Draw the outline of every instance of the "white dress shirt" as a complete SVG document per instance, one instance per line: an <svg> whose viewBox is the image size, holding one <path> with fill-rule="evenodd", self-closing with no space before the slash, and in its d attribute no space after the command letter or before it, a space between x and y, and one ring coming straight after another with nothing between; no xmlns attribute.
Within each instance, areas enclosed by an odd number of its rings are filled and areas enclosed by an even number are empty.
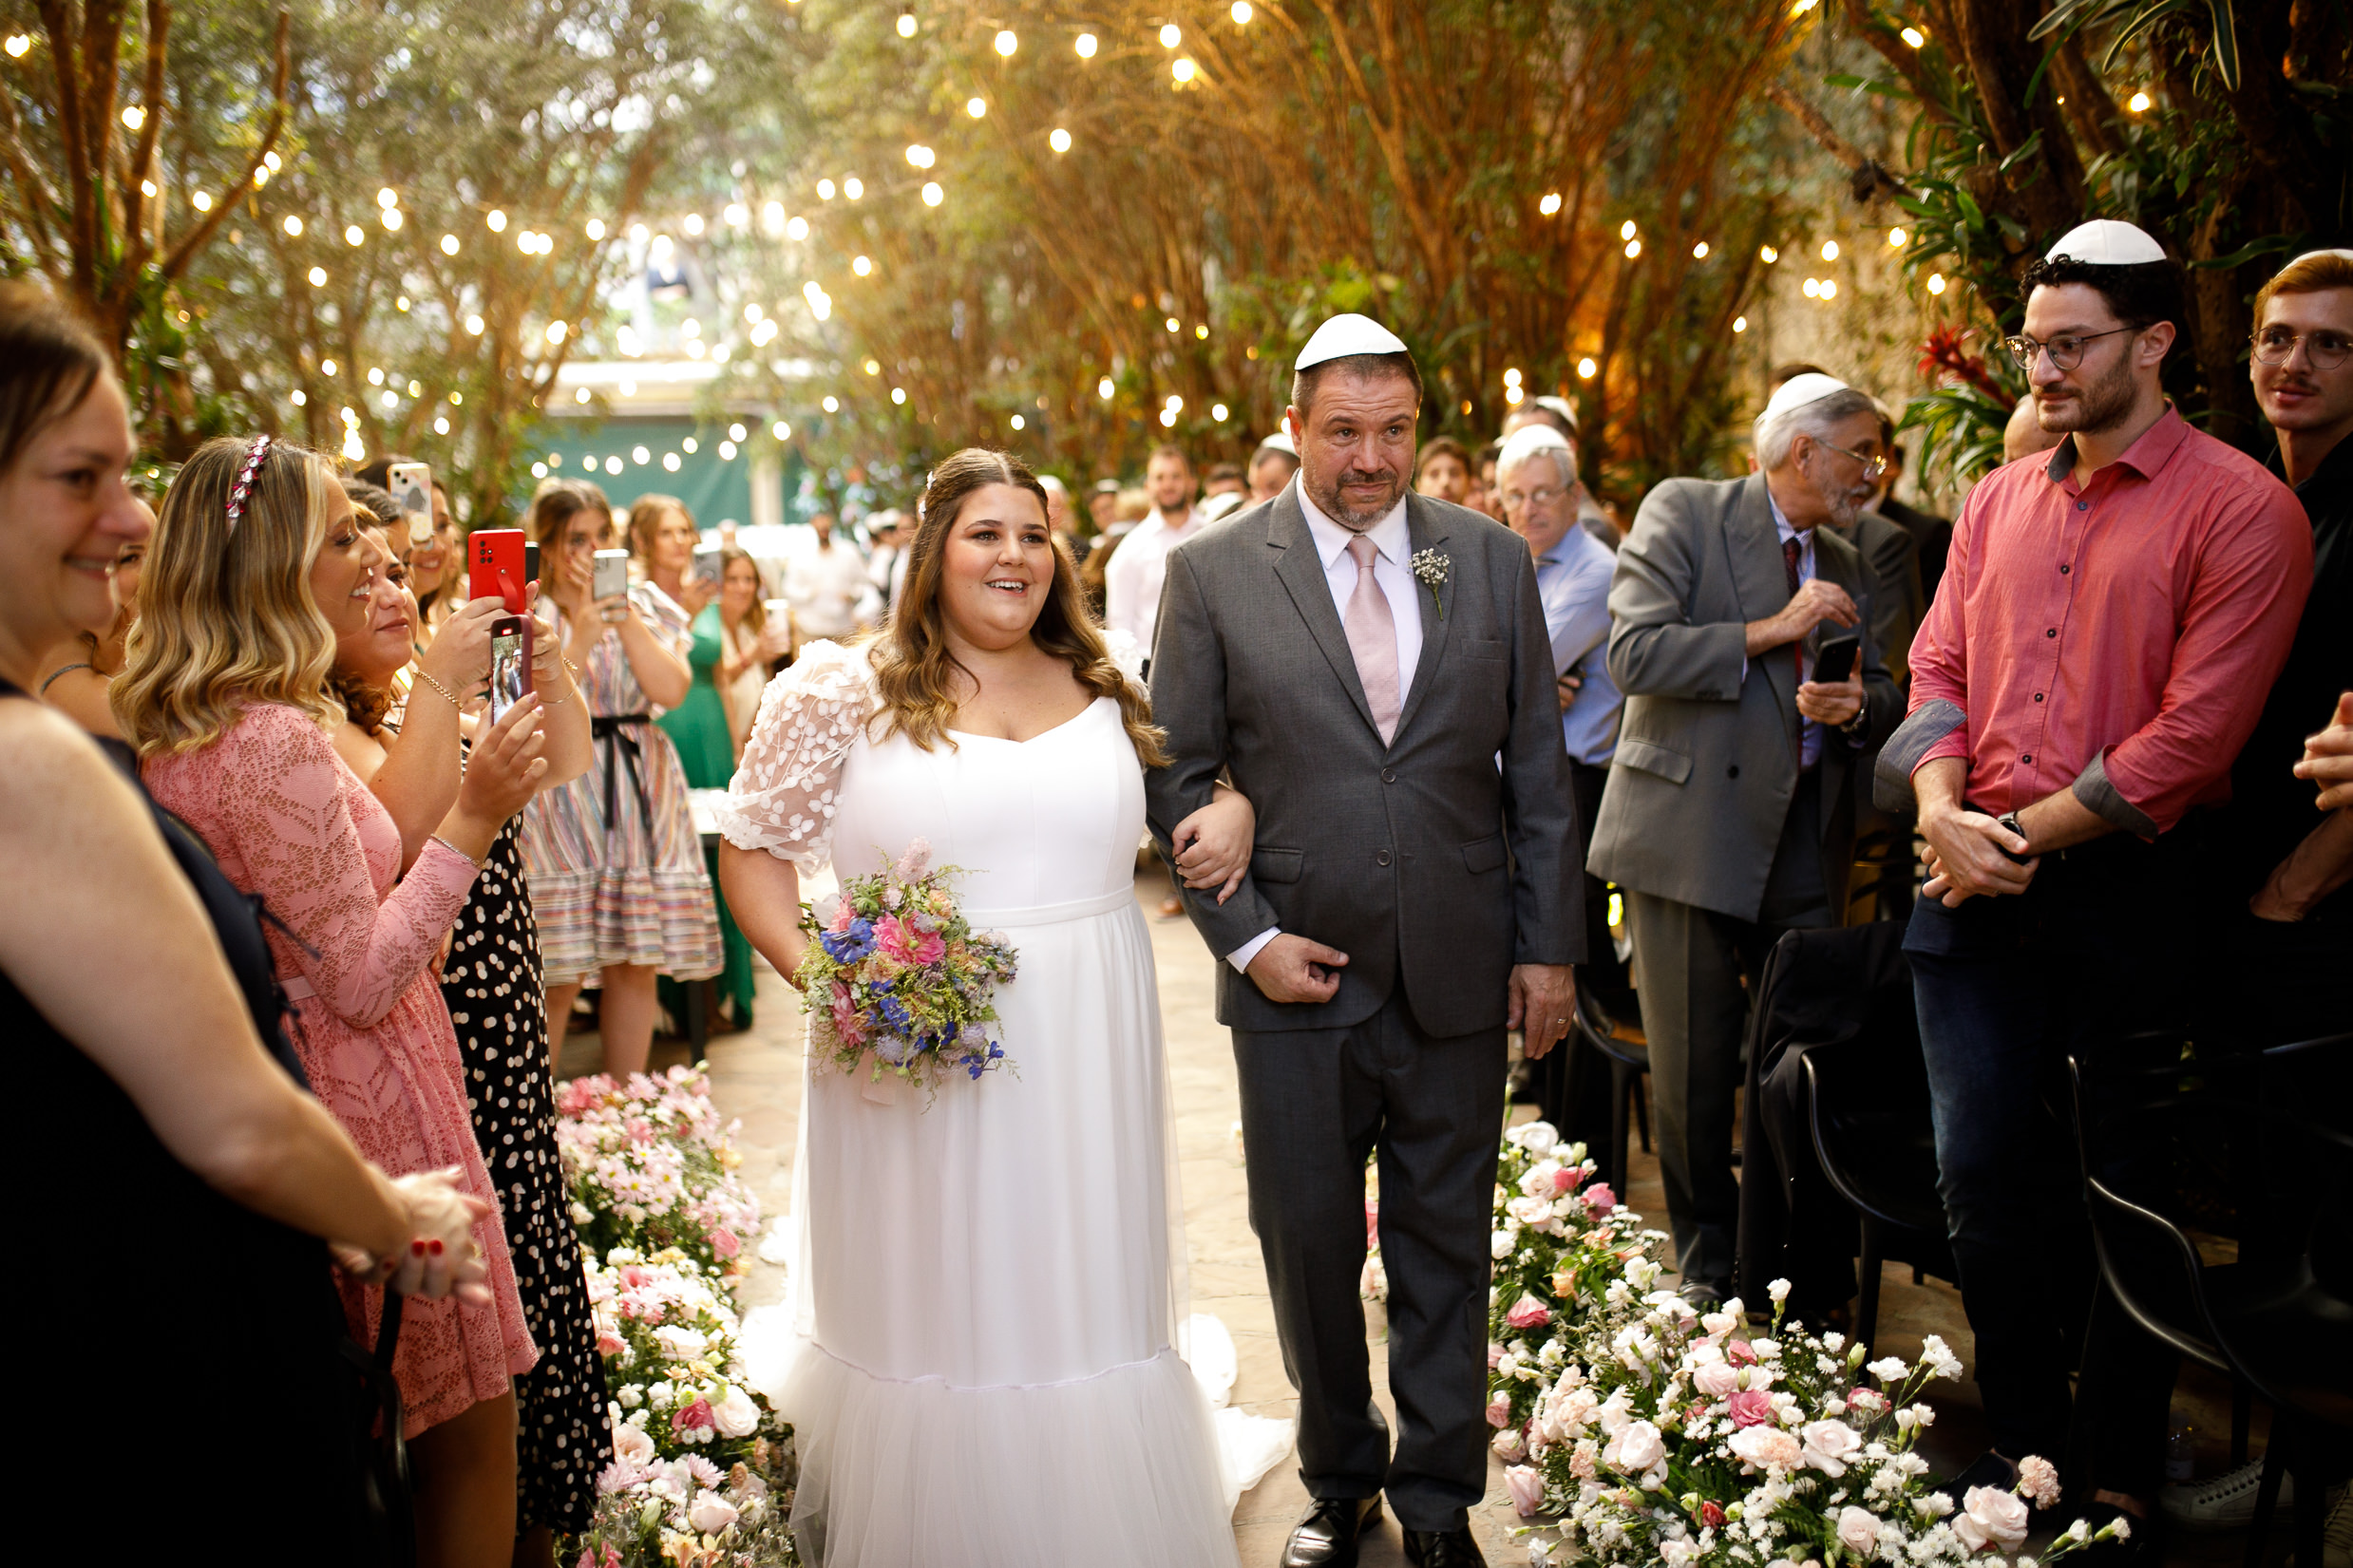
<svg viewBox="0 0 2353 1568"><path fill-rule="evenodd" d="M1423 641L1418 586L1410 567L1412 548L1403 498L1365 534L1376 544L1375 581L1388 602L1395 628L1400 709L1410 693ZM1357 534L1328 518L1312 501L1295 477L1292 481L1337 609L1344 627L1348 603L1355 592L1359 570L1347 546ZM1244 972L1261 950L1280 933L1280 926L1268 929L1227 954L1237 971Z"/></svg>
<svg viewBox="0 0 2353 1568"><path fill-rule="evenodd" d="M813 550L788 559L784 595L792 606L797 627L811 638L840 638L855 632L861 623L873 619L880 612L880 596L868 576L867 563L851 548L837 539L822 550Z"/></svg>
<svg viewBox="0 0 2353 1568"><path fill-rule="evenodd" d="M1197 532L1196 514L1188 511L1181 522L1171 526L1158 511L1124 536L1104 571L1106 596L1105 624L1109 629L1129 633L1148 657L1152 648L1168 552Z"/></svg>

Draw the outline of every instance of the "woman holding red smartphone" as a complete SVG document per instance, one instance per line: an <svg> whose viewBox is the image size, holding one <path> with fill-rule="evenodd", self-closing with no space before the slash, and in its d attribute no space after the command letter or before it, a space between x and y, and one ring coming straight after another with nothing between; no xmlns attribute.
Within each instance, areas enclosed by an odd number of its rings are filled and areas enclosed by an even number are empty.
<svg viewBox="0 0 2353 1568"><path fill-rule="evenodd" d="M600 1027L606 1070L617 1074L644 1070L657 1015L656 976L702 979L721 971L722 950L712 885L692 818L685 774L671 738L653 721L658 710L683 702L691 688L690 630L680 607L648 582L599 597L594 593L597 553L611 544L615 518L601 489L583 481L549 480L536 493L525 526L540 545L556 632L586 694L598 761L585 775L537 798L525 815L523 844L544 969L552 1050L560 1055L564 1024L584 982L593 974L601 980Z"/></svg>

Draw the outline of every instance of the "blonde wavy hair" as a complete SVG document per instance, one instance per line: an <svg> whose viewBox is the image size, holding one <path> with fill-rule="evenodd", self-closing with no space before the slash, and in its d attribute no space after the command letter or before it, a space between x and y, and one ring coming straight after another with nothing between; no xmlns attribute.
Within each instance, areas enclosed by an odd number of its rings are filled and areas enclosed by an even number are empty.
<svg viewBox="0 0 2353 1568"><path fill-rule="evenodd" d="M252 444L243 438L216 438L185 463L163 499L142 573L140 615L129 635L123 671L110 684L109 702L123 733L145 758L202 748L227 732L249 702L275 702L303 709L327 727L341 722L344 709L327 687L336 645L331 625L313 595L309 577L323 542L326 520L344 497L333 463L323 454L291 444L273 443L254 478L239 520L232 529L226 504Z"/></svg>
<svg viewBox="0 0 2353 1568"><path fill-rule="evenodd" d="M1048 498L1035 476L1017 460L1000 452L970 447L949 457L934 471L920 505L920 522L908 548L908 575L888 624L872 637L868 652L882 707L874 717L885 738L896 731L927 752L942 740L955 746L947 732L958 706L950 672L959 667L948 646L939 599L946 541L965 500L991 483L1012 485L1032 492L1045 517ZM1057 539L1053 545L1053 577L1030 636L1039 648L1067 661L1079 684L1094 695L1115 697L1139 760L1147 768L1167 765L1166 732L1152 723L1148 701L1113 663L1091 614L1070 556Z"/></svg>

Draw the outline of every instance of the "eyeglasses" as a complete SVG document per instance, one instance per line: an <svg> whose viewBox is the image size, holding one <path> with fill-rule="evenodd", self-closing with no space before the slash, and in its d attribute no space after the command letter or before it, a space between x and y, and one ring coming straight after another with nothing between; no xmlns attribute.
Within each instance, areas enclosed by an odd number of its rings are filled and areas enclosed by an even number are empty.
<svg viewBox="0 0 2353 1568"><path fill-rule="evenodd" d="M1867 454L1847 449L1816 437L1818 444L1830 450L1850 458L1862 465L1864 480L1875 480L1886 472L1889 464L1889 459L1884 454Z"/></svg>
<svg viewBox="0 0 2353 1568"><path fill-rule="evenodd" d="M1516 509L1524 505L1547 506L1568 494L1565 489L1549 486L1542 486L1528 491L1508 490L1503 492L1502 501L1507 509Z"/></svg>
<svg viewBox="0 0 2353 1568"><path fill-rule="evenodd" d="M2252 336L2254 358L2267 365L2276 367L2287 364L2300 344L2305 348L2309 361L2315 368L2335 369L2344 365L2353 349L2353 341L2344 333L2328 331L2302 334L2281 325L2263 329Z"/></svg>
<svg viewBox="0 0 2353 1568"><path fill-rule="evenodd" d="M2011 336L2003 341L2021 368L2031 371L2039 355L2047 352L2054 367L2062 371L2074 370L2080 363L2087 344L2099 338L2119 333L2140 331L2142 328L2128 326L2092 333L2063 335L2043 343L2024 336Z"/></svg>

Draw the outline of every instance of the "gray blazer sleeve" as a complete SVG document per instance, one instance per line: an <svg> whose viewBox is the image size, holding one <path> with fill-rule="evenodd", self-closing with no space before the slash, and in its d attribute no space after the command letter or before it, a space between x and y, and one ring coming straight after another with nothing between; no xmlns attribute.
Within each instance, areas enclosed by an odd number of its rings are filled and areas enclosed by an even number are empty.
<svg viewBox="0 0 2353 1568"><path fill-rule="evenodd" d="M1618 552L1609 597L1612 625L1605 664L1612 680L1626 696L1657 696L1710 701L1738 702L1745 670L1745 627L1739 621L1689 625L1687 607L1697 571L1698 531L1705 524L1670 483L1655 487L1641 506L1630 533Z"/></svg>
<svg viewBox="0 0 2353 1568"><path fill-rule="evenodd" d="M1532 558L1526 550L1516 551L1510 727L1502 755L1502 796L1508 841L1512 856L1516 964L1560 965L1584 962L1587 943L1582 877L1584 856L1582 830L1576 815L1559 714L1551 645L1536 584Z"/></svg>
<svg viewBox="0 0 2353 1568"><path fill-rule="evenodd" d="M1168 557L1149 670L1154 720L1167 733L1167 765L1145 771L1148 824L1155 843L1172 864L1171 835L1177 822L1210 801L1227 754L1224 653L1190 560L1181 549ZM1280 921L1246 872L1240 887L1223 906L1216 901L1215 890L1198 893L1177 884L1193 924L1220 960Z"/></svg>

